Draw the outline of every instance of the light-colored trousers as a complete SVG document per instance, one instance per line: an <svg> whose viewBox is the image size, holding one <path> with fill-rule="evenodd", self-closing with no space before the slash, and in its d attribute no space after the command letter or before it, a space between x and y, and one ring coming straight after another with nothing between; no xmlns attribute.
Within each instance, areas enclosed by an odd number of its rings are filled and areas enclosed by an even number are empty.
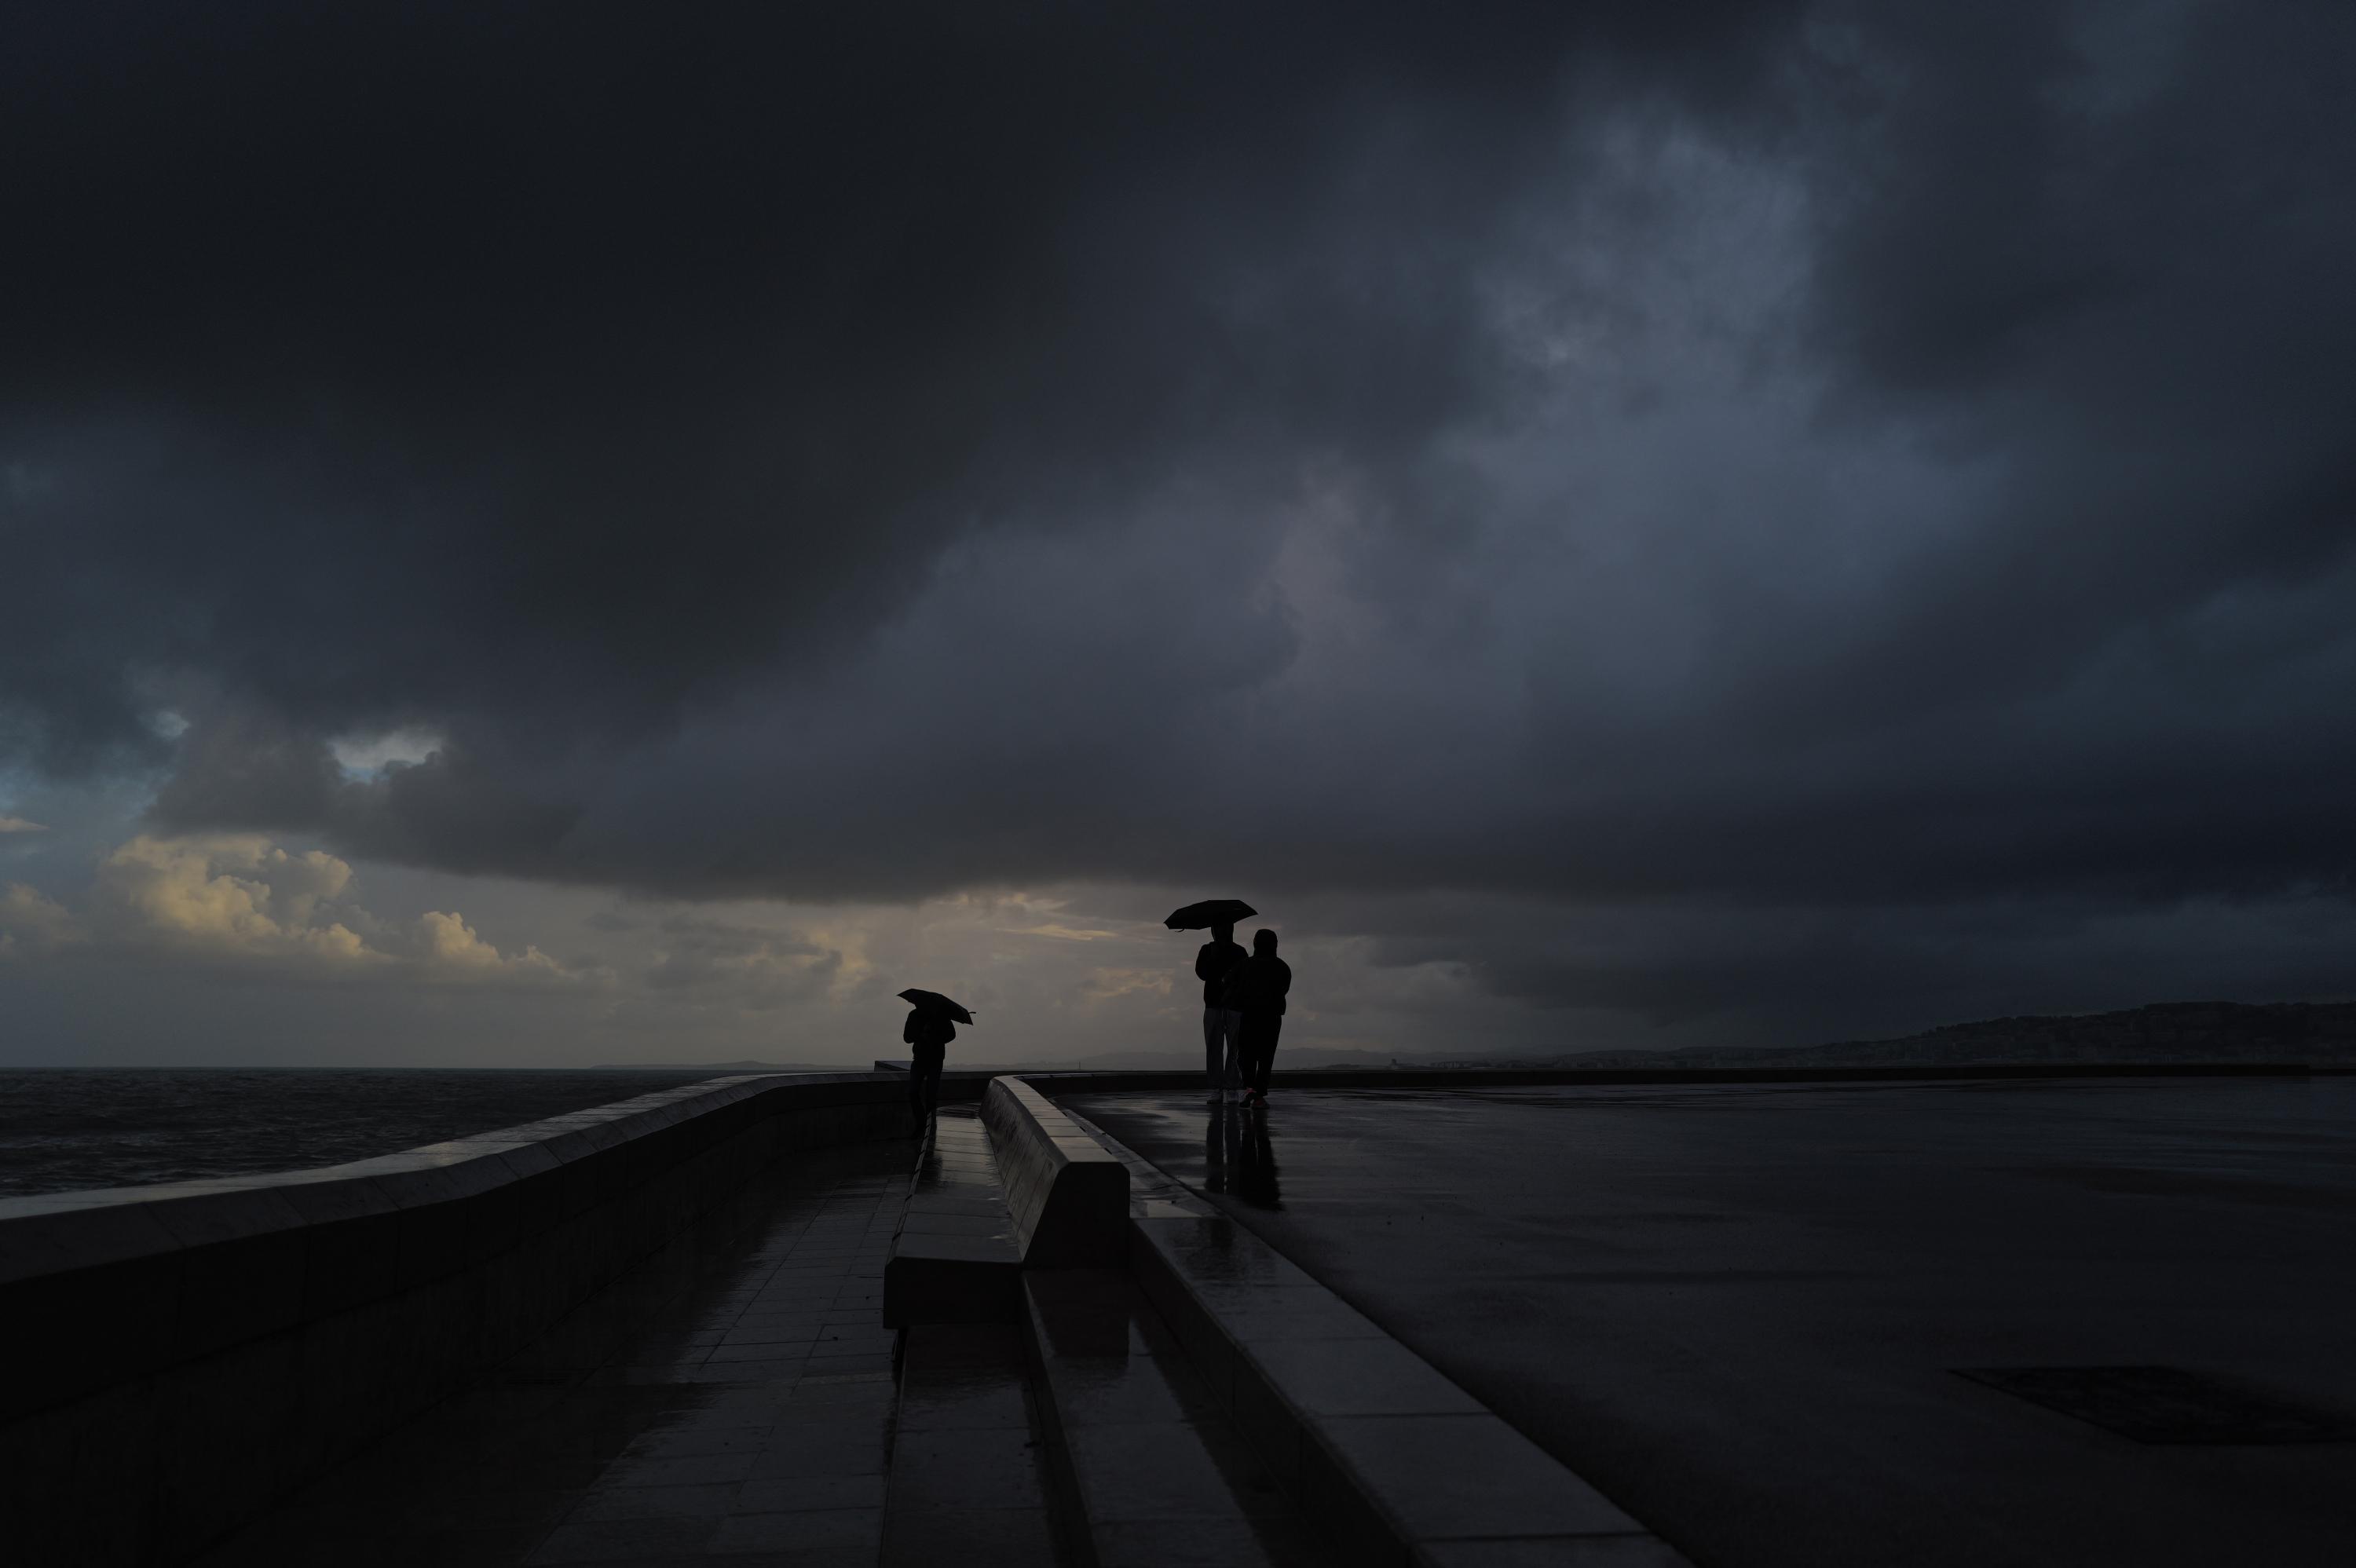
<svg viewBox="0 0 2356 1568"><path fill-rule="evenodd" d="M1241 1082L1237 1047L1241 1017L1237 1010L1206 1006L1204 1015L1206 1075L1211 1092L1238 1088Z"/></svg>

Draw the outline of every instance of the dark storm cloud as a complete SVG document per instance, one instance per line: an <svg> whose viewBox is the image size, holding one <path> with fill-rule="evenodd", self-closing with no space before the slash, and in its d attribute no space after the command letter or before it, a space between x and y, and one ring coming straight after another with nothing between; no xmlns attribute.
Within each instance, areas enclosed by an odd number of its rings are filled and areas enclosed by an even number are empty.
<svg viewBox="0 0 2356 1568"><path fill-rule="evenodd" d="M681 703L785 657L823 657L901 599L944 541L1009 517L1082 518L1191 452L1413 443L1473 391L1458 273L1549 121L1567 55L1588 37L1632 69L1672 71L1751 24L1705 12L1665 37L1634 5L1580 15L1525 7L1440 18L1422 7L695 7L237 8L134 5L20 19L0 98L10 161L7 367L18 581L48 589L16 607L8 697L46 762L71 767L141 740L125 670L187 666L311 729L417 712L497 727L512 746L543 754L672 722Z"/></svg>
<svg viewBox="0 0 2356 1568"><path fill-rule="evenodd" d="M339 11L91 6L17 24L1 67L5 257L0 741L52 775L160 767L163 825L311 829L365 857L672 891L859 899L1077 877L1336 890L1470 889L1544 900L1652 900L1781 936L1698 952L1683 913L1622 954L1580 916L1517 940L1469 912L1440 941L1495 940L1483 972L1499 992L1587 1005L1762 996L1787 976L1870 970L1922 987L1965 950L2015 965L2095 915L2190 899L2342 896L2356 852L2351 824L2356 307L2347 293L2356 143L2336 73L2356 39L2346 6L1987 5L557 8ZM1877 911L2024 901L2027 940L1934 912L1911 935L1865 942ZM408 727L440 738L425 760L348 777L328 741Z"/></svg>

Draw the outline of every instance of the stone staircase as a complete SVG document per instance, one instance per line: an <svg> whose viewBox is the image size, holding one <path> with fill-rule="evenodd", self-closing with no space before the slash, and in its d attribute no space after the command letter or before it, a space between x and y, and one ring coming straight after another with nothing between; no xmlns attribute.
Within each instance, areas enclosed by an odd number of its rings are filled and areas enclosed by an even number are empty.
<svg viewBox="0 0 2356 1568"><path fill-rule="evenodd" d="M1681 1553L1255 1234L1012 1077L990 1083L978 1118L945 1119L913 1182L909 1213L886 1267L884 1298L902 1336L902 1433L890 1461L885 1522L888 1560L1119 1568L1343 1563L1387 1568L1516 1568L1541 1563L1613 1568L1690 1568Z"/></svg>
<svg viewBox="0 0 2356 1568"><path fill-rule="evenodd" d="M884 1563L894 1568L937 1563L1108 1568L1319 1564L1331 1560L1271 1471L1235 1429L1181 1344L1120 1265L1129 1219L1127 1168L1025 1084L999 1080L974 1117L943 1112L912 1176L907 1216L885 1272L885 1321L901 1330L899 1412L886 1489Z"/></svg>

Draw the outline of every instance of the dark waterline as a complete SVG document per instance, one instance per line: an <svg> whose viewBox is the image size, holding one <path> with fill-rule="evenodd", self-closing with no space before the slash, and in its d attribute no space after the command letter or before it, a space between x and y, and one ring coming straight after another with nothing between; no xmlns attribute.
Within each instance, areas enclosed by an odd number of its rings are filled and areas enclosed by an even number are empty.
<svg viewBox="0 0 2356 1568"><path fill-rule="evenodd" d="M509 1126L710 1078L710 1072L497 1069L61 1069L0 1072L0 1197L276 1172L341 1163Z"/></svg>

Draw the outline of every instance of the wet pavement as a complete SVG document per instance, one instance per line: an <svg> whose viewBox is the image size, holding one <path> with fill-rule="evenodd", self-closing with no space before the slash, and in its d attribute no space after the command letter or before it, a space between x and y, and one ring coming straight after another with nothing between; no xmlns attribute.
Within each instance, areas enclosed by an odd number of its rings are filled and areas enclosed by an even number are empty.
<svg viewBox="0 0 2356 1568"><path fill-rule="evenodd" d="M505 1567L511 1564L752 1563L809 1568L874 1568L881 1547L894 1406L893 1336L880 1325L881 1275L904 1202L914 1144L892 1141L824 1151L778 1167L669 1253L626 1275L472 1393L447 1403L358 1456L284 1509L199 1560L208 1568Z"/></svg>
<svg viewBox="0 0 2356 1568"><path fill-rule="evenodd" d="M1704 1565L2344 1563L2356 1561L2356 1442L2280 1441L2283 1434L2343 1431L2356 1400L2356 1080L2319 1079L1279 1093L1265 1118L1211 1111L1197 1095L1074 1095L1070 1105L1237 1217ZM2139 1442L2125 1432L2184 1429L2187 1411L2145 1409L2108 1426L2013 1391L2061 1383L2131 1402L2210 1390L2199 1442ZM2030 1376L1962 1377L1991 1369L2039 1369Z"/></svg>

